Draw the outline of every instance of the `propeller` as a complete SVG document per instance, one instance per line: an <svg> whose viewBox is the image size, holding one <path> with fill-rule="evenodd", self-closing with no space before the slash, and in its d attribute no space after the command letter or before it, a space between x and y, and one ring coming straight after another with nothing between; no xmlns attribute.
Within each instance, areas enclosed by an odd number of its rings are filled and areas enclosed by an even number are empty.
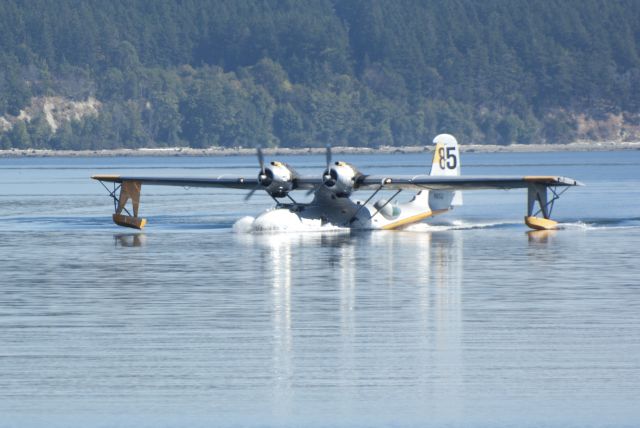
<svg viewBox="0 0 640 428"><path fill-rule="evenodd" d="M247 201L252 197L254 193L262 187L264 182L268 179L264 163L264 157L261 146L257 146L257 155L258 161L260 168L260 172L258 176L258 185L252 189L250 191L245 197L244 200Z"/></svg>
<svg viewBox="0 0 640 428"><path fill-rule="evenodd" d="M259 191L259 187L254 187L256 188L251 189L249 193L244 197L244 201L248 201L253 195L258 189Z"/></svg>
<svg viewBox="0 0 640 428"><path fill-rule="evenodd" d="M331 145L329 144L327 144L326 149L325 156L326 154L326 172L328 173L330 169L332 157Z"/></svg>
<svg viewBox="0 0 640 428"><path fill-rule="evenodd" d="M332 178L330 174L332 157L331 145L327 143L325 152L326 162L326 168L323 174L322 179L322 184L311 189L307 193L307 197L313 193L318 190L324 183Z"/></svg>
<svg viewBox="0 0 640 428"><path fill-rule="evenodd" d="M332 158L331 147L330 145L327 145L326 154L326 165L327 163L326 169L323 175L323 184L325 184L331 180L335 179L334 178L331 173L331 162Z"/></svg>
<svg viewBox="0 0 640 428"><path fill-rule="evenodd" d="M265 175L264 156L262 150L262 149L259 145L257 148L257 155L260 168L261 172L261 176Z"/></svg>

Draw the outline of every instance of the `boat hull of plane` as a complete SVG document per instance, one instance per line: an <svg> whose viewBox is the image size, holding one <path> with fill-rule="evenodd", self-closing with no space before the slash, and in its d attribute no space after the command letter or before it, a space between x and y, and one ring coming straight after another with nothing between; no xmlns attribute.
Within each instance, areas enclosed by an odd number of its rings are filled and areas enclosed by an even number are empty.
<svg viewBox="0 0 640 428"><path fill-rule="evenodd" d="M422 221L427 218L443 213L449 210L440 210L434 211L422 209L409 209L405 204L404 209L400 208L403 204L394 206L395 215L385 216L372 206L362 206L358 211L357 204L355 210L333 211L331 218L324 214L324 207L309 205L271 209L262 213L242 228L258 232L291 232L314 231L328 231L358 229L363 230L389 230L400 229ZM243 218L242 222L247 223Z"/></svg>

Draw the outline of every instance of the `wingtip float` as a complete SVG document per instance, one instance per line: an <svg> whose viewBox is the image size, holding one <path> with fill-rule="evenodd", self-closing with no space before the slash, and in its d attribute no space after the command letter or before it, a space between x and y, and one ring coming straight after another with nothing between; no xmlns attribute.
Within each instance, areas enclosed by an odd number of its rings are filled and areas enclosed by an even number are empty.
<svg viewBox="0 0 640 428"><path fill-rule="evenodd" d="M302 225L323 225L329 223L336 226L363 229L399 229L462 205L462 190L527 188L528 192L525 224L533 230L553 230L559 226L551 217L554 204L569 187L584 185L573 178L553 176L460 176L460 154L457 140L450 134L440 134L434 140L435 147L430 174L411 176L379 176L363 174L351 164L340 161L332 162L331 149L327 148L327 167L320 176L302 176L285 163L275 161L265 164L262 151L258 149L259 172L257 177L225 176L206 178L128 176L110 175L94 175L90 178L100 182L108 192L114 203L113 222L120 226L141 229L146 225L146 219L138 216L142 185L227 188L246 190L248 199L258 190L264 190L276 203L275 209L267 211L258 217L279 218L273 214L279 210L288 215L280 218L294 219ZM305 190L315 198L309 203L297 203L289 193L296 190ZM394 202L397 196L404 190L417 192L410 201L402 203ZM373 191L365 201L352 200L350 195L359 190ZM382 189L395 191L389 199L373 200ZM112 183L111 189L105 183Z"/></svg>

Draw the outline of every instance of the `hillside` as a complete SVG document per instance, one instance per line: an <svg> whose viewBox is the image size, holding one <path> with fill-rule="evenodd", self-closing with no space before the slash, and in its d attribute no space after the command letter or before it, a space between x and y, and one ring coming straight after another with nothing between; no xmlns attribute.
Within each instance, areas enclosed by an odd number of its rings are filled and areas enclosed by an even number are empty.
<svg viewBox="0 0 640 428"><path fill-rule="evenodd" d="M349 0L285 1L114 0L107 2L92 0L5 0L0 3L0 148L92 149L130 147L252 147L256 146L317 147L327 144L369 147L422 145L440 131L454 133L466 144L566 143L578 140L640 140L640 2L632 0L498 1Z"/></svg>

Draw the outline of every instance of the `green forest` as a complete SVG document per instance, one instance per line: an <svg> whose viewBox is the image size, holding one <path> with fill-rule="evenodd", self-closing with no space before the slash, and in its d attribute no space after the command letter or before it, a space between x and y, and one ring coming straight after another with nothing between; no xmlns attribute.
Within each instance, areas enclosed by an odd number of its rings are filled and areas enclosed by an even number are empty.
<svg viewBox="0 0 640 428"><path fill-rule="evenodd" d="M622 137L606 126L584 127L584 123L608 124L615 118L631 127L640 126L640 0L214 0L2 0L0 8L0 149L97 149L153 147L314 147L328 144L366 147L424 145L440 132L452 133L465 143L490 144L567 143L579 138L590 139ZM97 113L62 120L53 129L44 114L32 114L26 121L20 114L42 98L75 101L97 100Z"/></svg>

